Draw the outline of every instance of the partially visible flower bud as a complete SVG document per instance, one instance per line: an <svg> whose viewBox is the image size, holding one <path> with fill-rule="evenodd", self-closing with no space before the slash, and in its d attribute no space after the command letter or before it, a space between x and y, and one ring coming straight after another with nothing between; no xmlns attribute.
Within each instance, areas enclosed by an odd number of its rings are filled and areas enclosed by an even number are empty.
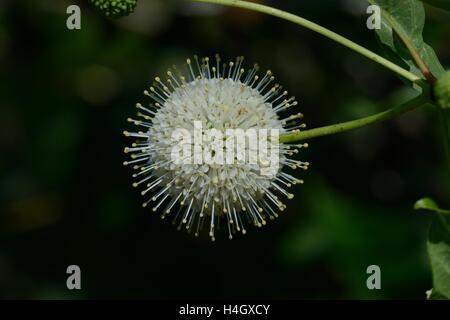
<svg viewBox="0 0 450 320"><path fill-rule="evenodd" d="M443 109L450 109L450 71L447 71L443 76L438 79L436 83L434 88L434 92L438 105Z"/></svg>
<svg viewBox="0 0 450 320"><path fill-rule="evenodd" d="M137 4L137 0L90 0L91 4L106 17L117 18L125 16L131 14L134 10Z"/></svg>

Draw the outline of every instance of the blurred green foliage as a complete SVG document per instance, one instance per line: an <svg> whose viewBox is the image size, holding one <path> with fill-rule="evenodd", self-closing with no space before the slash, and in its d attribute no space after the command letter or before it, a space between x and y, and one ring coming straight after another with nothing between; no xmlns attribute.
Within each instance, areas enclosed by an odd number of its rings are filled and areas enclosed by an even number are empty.
<svg viewBox="0 0 450 320"><path fill-rule="evenodd" d="M171 298L201 297L260 298L351 298L356 299L397 298L425 298L425 291L432 287L425 245L427 229L432 217L412 211L414 201L424 195L432 197L445 208L449 206L450 193L436 117L426 109L407 114L393 121L335 136L309 141L310 147L298 156L311 163L311 170L301 174L306 184L294 188L295 197L280 218L262 229L250 228L247 235L228 241L225 236L212 244L207 237L197 239L176 229L157 215L140 207L141 197L131 186L130 172L122 166L125 140L120 133L127 128L126 118L135 111L134 104L143 100L142 91L168 67L194 54L211 55L217 52L228 59L243 54L249 63L257 62L263 67L273 70L281 84L298 97L309 128L379 112L389 104L402 101L412 93L393 74L346 49L281 20L241 10L191 4L185 1L141 0L131 16L114 21L100 16L84 1L75 1L82 9L82 30L68 31L65 26L67 1L35 0L7 0L0 3L0 295L7 298ZM299 14L334 30L377 52L375 34L365 28L365 8L360 1L289 1L266 1L266 3ZM449 13L427 6L428 21L423 35L448 67L450 61ZM82 291L67 291L65 270L69 264L78 264L82 271ZM380 265L382 274L382 290L367 290L366 285L366 267L372 264Z"/></svg>

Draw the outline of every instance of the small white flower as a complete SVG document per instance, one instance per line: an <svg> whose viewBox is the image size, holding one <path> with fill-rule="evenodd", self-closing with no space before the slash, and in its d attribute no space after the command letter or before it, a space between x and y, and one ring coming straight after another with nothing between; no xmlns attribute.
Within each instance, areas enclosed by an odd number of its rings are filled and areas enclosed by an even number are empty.
<svg viewBox="0 0 450 320"><path fill-rule="evenodd" d="M125 148L125 152L131 154L131 160L124 163L135 168L133 187L142 187L142 195L149 196L143 207L152 203L153 211L161 210L163 218L172 215L179 228L184 227L189 231L194 230L196 237L206 223L213 241L221 221L225 221L230 240L235 232L246 233L245 225L249 223L260 227L266 224L267 219L273 219L286 207L276 194L290 198L294 196L285 189L302 181L283 171L284 167L307 169L309 163L287 158L308 144L279 145L279 166L274 174L261 174L268 164L235 161L231 164L174 162L172 158L172 151L175 143L172 138L173 132L179 128L194 131L194 122L200 121L203 129L216 129L224 133L227 129L278 129L280 134L305 128L297 121L304 116L299 113L288 115L288 109L297 105L294 97L289 97L279 84L273 84L274 80L271 70L259 77L257 64L246 72L242 66L243 57L239 57L233 62L223 64L217 54L214 63L207 58L188 60L184 72L174 68L168 71L166 81L157 76L153 85L143 93L155 100L147 107L137 103L139 120L127 119L143 130L132 132L124 131L125 136L133 137L137 140L129 147ZM214 154L217 142L202 140L201 151ZM257 141L248 141L242 146L248 153L257 147ZM274 142L267 138L269 144Z"/></svg>

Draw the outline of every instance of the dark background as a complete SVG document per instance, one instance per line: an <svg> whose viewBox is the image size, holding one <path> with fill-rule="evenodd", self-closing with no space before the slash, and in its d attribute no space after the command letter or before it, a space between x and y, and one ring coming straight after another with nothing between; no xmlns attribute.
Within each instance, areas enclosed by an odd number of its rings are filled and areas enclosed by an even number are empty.
<svg viewBox="0 0 450 320"><path fill-rule="evenodd" d="M312 32L282 20L248 11L201 5L195 7L187 1L140 0L134 15L115 21L103 18L84 1L28 0L0 0L0 296L7 298L277 298L329 298L348 299L407 298L424 299L426 291L432 286L425 244L430 215L412 210L413 202L423 196L433 196L442 206L449 205L450 193L437 120L431 108L415 111L388 122L342 134L309 141L310 148L301 151L300 158L311 163L310 171L297 172L306 182L294 188L295 197L280 218L261 229L250 227L247 234L229 241L224 233L212 244L207 236L196 238L181 231L149 210L141 208L142 197L132 186L131 171L121 165L125 158L123 149L129 142L121 132L129 127L125 118L135 113L134 104L142 99L142 92L159 73L195 54L212 55L217 52L229 60L243 54L248 64L256 62L275 73L279 82L300 100L299 106L310 128L368 115L405 100L413 93L391 72L359 55ZM267 4L295 13L321 24L379 53L374 33L366 28L365 1L338 0L316 1L266 1ZM450 64L450 13L428 7L425 38L435 49L445 65ZM70 32L66 27L66 7L73 3L81 5L83 29ZM82 291L66 290L66 267L72 264L80 265L82 272ZM372 264L381 266L382 290L368 290L366 286L366 267Z"/></svg>

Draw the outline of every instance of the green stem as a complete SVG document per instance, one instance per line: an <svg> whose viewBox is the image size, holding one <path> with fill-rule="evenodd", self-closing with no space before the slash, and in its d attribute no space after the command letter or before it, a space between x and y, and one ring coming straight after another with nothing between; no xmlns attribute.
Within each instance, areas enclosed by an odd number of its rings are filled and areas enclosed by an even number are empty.
<svg viewBox="0 0 450 320"><path fill-rule="evenodd" d="M248 9L268 14L295 23L318 33L345 46L366 57L378 63L410 81L414 83L419 82L421 78L397 65L377 54L336 33L313 22L303 18L287 12L267 6L246 1L236 0L191 0L195 2L199 2L217 4L230 6Z"/></svg>
<svg viewBox="0 0 450 320"><path fill-rule="evenodd" d="M425 95L420 95L401 105L376 114L370 116L355 120L331 125L314 129L289 133L280 136L280 142L285 143L289 143L312 138L344 132L362 127L389 119L426 104L429 100Z"/></svg>

